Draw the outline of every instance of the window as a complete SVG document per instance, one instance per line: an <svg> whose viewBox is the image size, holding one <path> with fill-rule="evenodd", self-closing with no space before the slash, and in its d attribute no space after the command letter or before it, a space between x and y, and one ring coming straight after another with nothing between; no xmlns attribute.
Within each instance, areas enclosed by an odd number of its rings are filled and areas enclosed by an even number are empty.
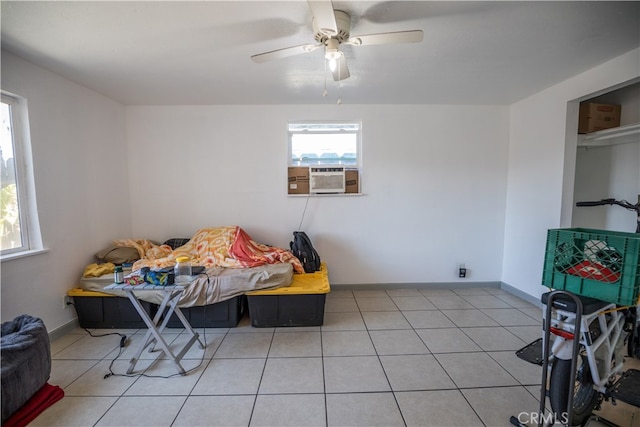
<svg viewBox="0 0 640 427"><path fill-rule="evenodd" d="M0 132L0 232L2 257L42 249L42 245L39 230L33 180L26 100L20 97L3 92L0 105L0 117L2 128Z"/></svg>
<svg viewBox="0 0 640 427"><path fill-rule="evenodd" d="M360 168L360 152L359 148L360 134L360 124L351 122L346 123L289 123L288 129L289 135L289 145L290 161L289 166L339 165L349 168Z"/></svg>

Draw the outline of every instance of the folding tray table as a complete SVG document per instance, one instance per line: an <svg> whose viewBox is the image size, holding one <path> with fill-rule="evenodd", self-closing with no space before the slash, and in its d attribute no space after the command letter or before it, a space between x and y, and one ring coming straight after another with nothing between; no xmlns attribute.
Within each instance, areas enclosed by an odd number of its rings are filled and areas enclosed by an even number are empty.
<svg viewBox="0 0 640 427"><path fill-rule="evenodd" d="M139 349L130 361L130 365L126 374L131 374L144 349L155 342L159 345L160 349L169 357L176 367L181 375L185 375L186 373L180 362L186 353L197 340L201 349L204 349L204 345L199 339L199 334L193 330L190 324L177 305L180 296L185 289L185 285L172 285L164 286L149 284L144 284L134 285L114 283L103 288L106 290L121 290L125 292L132 304L147 326L148 330L143 340ZM179 319L191 337L191 338L179 352L175 356L162 336L162 333L174 312ZM150 316L139 301L134 292L139 291L157 291L160 290L164 292L164 298L152 320ZM152 351L153 347L149 350Z"/></svg>

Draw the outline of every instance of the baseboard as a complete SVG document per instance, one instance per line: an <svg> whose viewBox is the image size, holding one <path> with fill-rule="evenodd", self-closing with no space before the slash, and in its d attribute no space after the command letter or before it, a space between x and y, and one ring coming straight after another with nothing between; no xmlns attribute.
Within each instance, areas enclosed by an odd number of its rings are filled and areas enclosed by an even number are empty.
<svg viewBox="0 0 640 427"><path fill-rule="evenodd" d="M73 330L79 327L79 323L77 318L74 319L63 325L59 327L54 330L48 332L49 337L50 341L57 339L67 334Z"/></svg>
<svg viewBox="0 0 640 427"><path fill-rule="evenodd" d="M543 306L539 298L524 292L514 287L503 282L501 282L500 288L536 306L541 307Z"/></svg>
<svg viewBox="0 0 640 427"><path fill-rule="evenodd" d="M476 288L501 288L501 282L489 281L491 282L447 282L395 283L355 284L331 284L331 289L336 290L377 290L400 289L405 289L409 288L418 289L439 289L446 288L453 289Z"/></svg>

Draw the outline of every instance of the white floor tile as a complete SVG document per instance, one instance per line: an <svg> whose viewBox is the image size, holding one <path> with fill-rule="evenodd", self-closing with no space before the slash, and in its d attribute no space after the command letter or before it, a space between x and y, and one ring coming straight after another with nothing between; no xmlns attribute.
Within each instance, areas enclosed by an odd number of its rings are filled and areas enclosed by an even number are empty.
<svg viewBox="0 0 640 427"><path fill-rule="evenodd" d="M98 360L63 360L53 359L52 364L51 375L48 382L53 385L57 385L63 388L65 388L74 381L88 371L100 361Z"/></svg>
<svg viewBox="0 0 640 427"><path fill-rule="evenodd" d="M460 329L485 351L494 351L511 350L515 352L528 344L516 336L503 327L495 326L493 327L480 327L462 328Z"/></svg>
<svg viewBox="0 0 640 427"><path fill-rule="evenodd" d="M326 393L333 393L362 392L383 391L390 391L390 387L379 360L377 356L363 356L361 357L325 357L324 362Z"/></svg>
<svg viewBox="0 0 640 427"><path fill-rule="evenodd" d="M493 326L499 326L499 324L488 316L479 310L453 310L447 309L442 312L458 327L470 327Z"/></svg>
<svg viewBox="0 0 640 427"><path fill-rule="evenodd" d="M424 342L431 353L473 352L481 351L482 349L467 335L457 328L439 328L435 329L417 329L416 332Z"/></svg>
<svg viewBox="0 0 640 427"><path fill-rule="evenodd" d="M327 332L322 332L322 350L324 356L352 356L375 355L375 350L368 332L366 331L329 331Z"/></svg>
<svg viewBox="0 0 640 427"><path fill-rule="evenodd" d="M321 330L324 331L347 330L366 330L365 324L362 317L361 312L355 312L325 313L324 321Z"/></svg>
<svg viewBox="0 0 640 427"><path fill-rule="evenodd" d="M109 372L110 361L104 360L94 366L80 377L64 389L66 396L121 396L139 377L117 376L104 377L111 372ZM124 361L116 360L112 365L112 371L115 372L125 373L129 363Z"/></svg>
<svg viewBox="0 0 640 427"><path fill-rule="evenodd" d="M481 421L459 390L434 390L428 391L399 392L395 393L397 400L405 421L408 427L426 427L430 426L439 427L449 427L472 426L481 425Z"/></svg>
<svg viewBox="0 0 640 427"><path fill-rule="evenodd" d="M429 351L418 335L415 330L376 330L368 332L378 355L420 354L424 354L429 353Z"/></svg>
<svg viewBox="0 0 640 427"><path fill-rule="evenodd" d="M305 393L324 393L323 366L322 358L307 358L271 358L267 360L259 389L259 394L282 394Z"/></svg>
<svg viewBox="0 0 640 427"><path fill-rule="evenodd" d="M460 388L493 387L513 385L517 385L517 381L502 367L485 353L460 353L434 354L436 358L456 384Z"/></svg>
<svg viewBox="0 0 640 427"><path fill-rule="evenodd" d="M383 311L381 312L364 312L362 313L366 326L368 330L383 330L406 329L411 329L411 326L404 316L401 311Z"/></svg>
<svg viewBox="0 0 640 427"><path fill-rule="evenodd" d="M158 396L148 397L132 396L130 397L121 397L116 402L95 425L97 427L127 426L138 427L154 427L171 426L187 396Z"/></svg>
<svg viewBox="0 0 640 427"><path fill-rule="evenodd" d="M440 311L434 310L424 310L422 311L404 311L403 313L408 321L414 329L431 328L438 328L455 327L454 323Z"/></svg>
<svg viewBox="0 0 640 427"><path fill-rule="evenodd" d="M301 394L297 395L258 395L256 401L250 426L254 427L262 426L266 427L281 426L299 427L304 426L312 427L317 426L326 426L325 403L325 399L323 394Z"/></svg>
<svg viewBox="0 0 640 427"><path fill-rule="evenodd" d="M479 416L484 424L488 426L510 426L510 417L514 416L526 424L531 420L530 414L538 412L539 404L537 400L523 387L516 387L481 388L461 390L465 397Z"/></svg>
<svg viewBox="0 0 640 427"><path fill-rule="evenodd" d="M432 355L399 355L395 356L380 356L383 367L391 385L393 391L427 390L442 389L454 389L456 386L448 375Z"/></svg>
<svg viewBox="0 0 640 427"><path fill-rule="evenodd" d="M307 332L281 332L278 330L274 335L269 352L269 357L313 357L322 355L321 334L319 331Z"/></svg>
<svg viewBox="0 0 640 427"><path fill-rule="evenodd" d="M375 311L398 311L398 308L390 297L385 296L383 297L356 297L356 301L360 311L362 312Z"/></svg>
<svg viewBox="0 0 640 427"><path fill-rule="evenodd" d="M192 392L195 395L225 395L248 394L256 394L265 364L265 359L213 359L200 377Z"/></svg>
<svg viewBox="0 0 640 427"><path fill-rule="evenodd" d="M396 401L392 393L351 393L347 394L327 394L326 398L327 414L327 425L331 427L358 426L366 427L373 426L387 427L404 426L404 422Z"/></svg>
<svg viewBox="0 0 640 427"><path fill-rule="evenodd" d="M258 358L267 357L268 352L271 344L273 333L243 333L241 334L227 334L215 353L214 358Z"/></svg>
<svg viewBox="0 0 640 427"><path fill-rule="evenodd" d="M181 409L172 427L190 427L199 426L222 427L245 427L249 425L255 399L254 395L222 396L196 396L189 396Z"/></svg>

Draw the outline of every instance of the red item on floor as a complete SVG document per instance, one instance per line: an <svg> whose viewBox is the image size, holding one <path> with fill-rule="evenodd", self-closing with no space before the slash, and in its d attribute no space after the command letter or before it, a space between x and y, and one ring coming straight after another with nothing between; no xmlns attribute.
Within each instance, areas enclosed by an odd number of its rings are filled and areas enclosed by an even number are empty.
<svg viewBox="0 0 640 427"><path fill-rule="evenodd" d="M54 386L47 383L38 390L24 405L13 414L3 423L3 427L23 427L32 421L46 409L64 397L64 390L58 386Z"/></svg>
<svg viewBox="0 0 640 427"><path fill-rule="evenodd" d="M615 282L620 278L620 274L603 265L596 262L585 260L569 268L566 272L569 274L603 282L611 283Z"/></svg>

